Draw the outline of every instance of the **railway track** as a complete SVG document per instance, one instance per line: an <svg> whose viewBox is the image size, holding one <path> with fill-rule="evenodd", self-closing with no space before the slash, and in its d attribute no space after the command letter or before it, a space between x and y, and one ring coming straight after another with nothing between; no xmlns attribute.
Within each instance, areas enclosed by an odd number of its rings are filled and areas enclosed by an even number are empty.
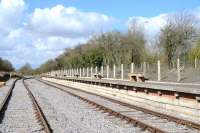
<svg viewBox="0 0 200 133"><path fill-rule="evenodd" d="M132 124L126 124L126 121L122 121L119 119L113 118L113 116L109 116L98 111L93 107L81 100L67 93L57 89L55 89L55 87L48 86L34 79L31 79L26 81L27 84L36 98L47 118L52 128L55 133L62 133L60 132L66 133L70 132L75 133L75 132L84 133L117 133L115 132L122 133L137 133L141 132L146 133L150 133L147 131L141 131L141 128L137 127L133 127Z"/></svg>
<svg viewBox="0 0 200 133"><path fill-rule="evenodd" d="M34 132L43 133L43 132L47 133L51 133L52 131L40 107L25 82L23 78L22 80L23 84L19 81L18 80L20 79L16 79L12 85L12 86L5 97L0 107L0 119L1 117L0 126L0 132ZM24 85L26 89L24 90L22 86L15 86L18 81L20 85ZM29 107L33 106L33 110ZM28 91L28 95L27 97L27 93Z"/></svg>
<svg viewBox="0 0 200 133"><path fill-rule="evenodd" d="M23 79L23 84L28 92L28 94L33 104L34 109L36 113L36 117L43 126L44 128L45 133L51 133L53 132L44 114L41 108L37 102L34 96L25 82L25 79Z"/></svg>
<svg viewBox="0 0 200 133"><path fill-rule="evenodd" d="M12 95L13 90L18 79L16 79L13 83L7 94L3 100L0 106L0 124L2 121L3 117L8 105L10 99Z"/></svg>
<svg viewBox="0 0 200 133"><path fill-rule="evenodd" d="M108 114L119 118L133 124L135 126L137 126L143 129L143 130L147 130L151 132L158 133L172 132L177 133L177 132L186 133L190 133L200 132L198 124L194 123L190 123L187 121L182 120L175 117L170 116L145 109L136 107L137 106L130 105L111 99L101 96L96 95L98 94L93 94L83 91L79 90L76 88L72 88L70 87L57 84L48 82L47 81L39 80L39 81L51 86L52 86L60 90L68 93L80 99L97 108L99 110L104 112L102 113L108 113Z"/></svg>

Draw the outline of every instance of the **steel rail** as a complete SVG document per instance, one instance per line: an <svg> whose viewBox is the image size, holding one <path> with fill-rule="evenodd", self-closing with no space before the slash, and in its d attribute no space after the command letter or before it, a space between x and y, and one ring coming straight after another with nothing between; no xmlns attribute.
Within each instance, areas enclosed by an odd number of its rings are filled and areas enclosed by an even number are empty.
<svg viewBox="0 0 200 133"><path fill-rule="evenodd" d="M28 92L28 94L30 98L32 101L34 108L36 112L36 118L40 121L44 128L44 131L47 133L53 133L53 131L51 127L50 126L50 125L47 120L46 117L43 112L41 108L36 100L34 96L30 90L28 86L25 82L26 79L23 79L23 84Z"/></svg>
<svg viewBox="0 0 200 133"><path fill-rule="evenodd" d="M121 104L122 105L128 106L137 110L143 111L143 112L151 114L159 117L164 119L168 119L169 120L177 123L182 125L186 125L187 127L192 128L199 130L200 130L200 124L195 122L183 119L181 119L171 115L165 114L155 111L140 107L132 105L122 102L121 102L117 100L112 99L107 97L105 97L101 95L101 96L94 93L91 94L95 95L111 100ZM91 84L92 80L91 82L83 82L86 84ZM76 80L75 80L71 80L69 81L76 82ZM98 85L100 86L102 85L96 84L94 85ZM115 84L116 86L118 85L116 84ZM58 85L60 85L59 83ZM63 84L62 86L64 86ZM108 86L110 86L109 84ZM68 85L67 87L69 87ZM137 88L136 86L135 88Z"/></svg>
<svg viewBox="0 0 200 133"><path fill-rule="evenodd" d="M163 119L168 119L166 120L172 121L178 124L184 125L190 128L194 128L195 129L200 130L200 125L199 123L195 123L195 122L183 119L177 118L177 117L166 114L165 114L155 111L141 107L137 106L122 102L121 101L106 97L106 96L99 95L95 93L89 92L82 90L77 89L73 87L62 85L57 83L49 82L55 84L56 84L61 86L70 88L75 89L79 91L87 93L101 97L108 100L112 101L121 105L129 107L133 109L135 109L143 112L146 113L159 117ZM50 84L46 83L50 81L45 81L38 79L37 80L46 84L48 85Z"/></svg>
<svg viewBox="0 0 200 133"><path fill-rule="evenodd" d="M19 79L15 79L12 85L7 94L3 100L3 101L0 105L0 122L1 124L4 116L4 114L7 108L9 102L12 95L12 93L16 83Z"/></svg>
<svg viewBox="0 0 200 133"><path fill-rule="evenodd" d="M144 123L141 121L135 119L131 117L125 115L116 111L112 110L112 109L99 104L86 98L71 92L64 89L58 87L58 86L47 83L43 81L36 79L39 81L49 86L51 86L58 89L71 95L78 98L87 103L103 111L103 113L109 113L109 115L119 118L123 119L121 120L125 120L128 122L126 123L132 124L137 127L141 128L143 130L147 130L153 133L166 133L166 132L162 130L148 124ZM83 91L86 93L89 93L87 92ZM72 88L71 86L70 88ZM74 87L73 89L75 89ZM78 91L80 91L79 89Z"/></svg>

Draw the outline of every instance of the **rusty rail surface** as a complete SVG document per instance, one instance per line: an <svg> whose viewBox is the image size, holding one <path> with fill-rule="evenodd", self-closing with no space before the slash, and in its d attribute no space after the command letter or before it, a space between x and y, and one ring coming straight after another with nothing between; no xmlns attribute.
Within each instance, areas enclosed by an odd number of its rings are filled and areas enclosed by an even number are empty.
<svg viewBox="0 0 200 133"><path fill-rule="evenodd" d="M12 95L12 93L16 83L19 79L15 79L13 83L6 96L0 106L0 124L2 122L4 115L5 112L7 108L9 102Z"/></svg>
<svg viewBox="0 0 200 133"><path fill-rule="evenodd" d="M106 107L103 105L101 105L95 102L81 96L66 90L58 87L54 85L46 83L46 82L39 80L37 80L49 86L51 86L58 89L71 95L78 98L87 103L95 107L96 108L97 108L101 111L103 111L103 113L107 113L111 116L112 116L122 119L120 120L125 120L128 122L126 123L132 124L137 127L141 128L143 130L147 130L153 133L164 133L166 132L153 126L147 124L135 119L128 116L122 114L113 110L110 108ZM70 88L72 88L71 86ZM73 89L75 89L74 87Z"/></svg>
<svg viewBox="0 0 200 133"><path fill-rule="evenodd" d="M23 83L28 92L28 94L32 101L34 108L36 114L35 114L37 119L41 122L41 125L43 125L44 129L45 132L48 133L53 133L53 131L50 126L41 108L37 102L34 96L30 90L28 86L25 82L26 79L23 79Z"/></svg>
<svg viewBox="0 0 200 133"><path fill-rule="evenodd" d="M181 119L174 116L169 115L158 112L148 109L140 107L126 103L110 98L109 98L105 96L99 95L95 93L89 92L82 90L77 89L73 87L62 85L57 83L49 82L55 84L56 84L61 86L70 88L75 89L79 91L94 95L98 96L111 101L127 107L141 111L145 113L147 113L161 118L166 119L170 121L172 121L182 125L184 125L190 128L194 128L195 129L200 130L200 124L198 123L193 122L188 120ZM49 85L51 84L46 83L50 81L45 81L38 79L37 80L46 84ZM59 87L53 86L57 88Z"/></svg>

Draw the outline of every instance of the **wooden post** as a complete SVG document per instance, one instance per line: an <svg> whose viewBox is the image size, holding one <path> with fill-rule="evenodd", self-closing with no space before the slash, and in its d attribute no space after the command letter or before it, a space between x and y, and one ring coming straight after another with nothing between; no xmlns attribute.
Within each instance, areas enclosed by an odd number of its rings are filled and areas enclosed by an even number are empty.
<svg viewBox="0 0 200 133"><path fill-rule="evenodd" d="M121 64L121 79L124 79L124 73L123 64Z"/></svg>
<svg viewBox="0 0 200 133"><path fill-rule="evenodd" d="M87 77L89 77L89 68L87 66Z"/></svg>
<svg viewBox="0 0 200 133"><path fill-rule="evenodd" d="M113 78L116 78L116 68L114 63L113 68Z"/></svg>
<svg viewBox="0 0 200 133"><path fill-rule="evenodd" d="M107 65L107 78L109 78L109 65Z"/></svg>
<svg viewBox="0 0 200 133"><path fill-rule="evenodd" d="M181 80L180 67L180 59L178 57L177 62L177 81L179 82Z"/></svg>
<svg viewBox="0 0 200 133"><path fill-rule="evenodd" d="M195 70L197 67L197 58L195 56Z"/></svg>
<svg viewBox="0 0 200 133"><path fill-rule="evenodd" d="M85 68L83 68L83 77L85 77Z"/></svg>
<svg viewBox="0 0 200 133"><path fill-rule="evenodd" d="M91 67L91 78L93 74L93 67Z"/></svg>
<svg viewBox="0 0 200 133"><path fill-rule="evenodd" d="M74 70L76 69L72 68L72 78L74 75L75 71Z"/></svg>
<svg viewBox="0 0 200 133"><path fill-rule="evenodd" d="M81 71L82 68L79 69L80 73L80 78L82 75L82 69Z"/></svg>
<svg viewBox="0 0 200 133"><path fill-rule="evenodd" d="M101 67L101 74L103 78L104 76L103 64Z"/></svg>
<svg viewBox="0 0 200 133"><path fill-rule="evenodd" d="M143 67L143 73L145 76L146 72L146 62L144 62Z"/></svg>
<svg viewBox="0 0 200 133"><path fill-rule="evenodd" d="M95 73L96 75L98 71L98 67L96 65L95 69Z"/></svg>
<svg viewBox="0 0 200 133"><path fill-rule="evenodd" d="M158 81L162 80L161 79L161 75L160 66L160 60L158 60L157 64L158 62Z"/></svg>
<svg viewBox="0 0 200 133"><path fill-rule="evenodd" d="M131 63L131 73L134 73L134 63Z"/></svg>

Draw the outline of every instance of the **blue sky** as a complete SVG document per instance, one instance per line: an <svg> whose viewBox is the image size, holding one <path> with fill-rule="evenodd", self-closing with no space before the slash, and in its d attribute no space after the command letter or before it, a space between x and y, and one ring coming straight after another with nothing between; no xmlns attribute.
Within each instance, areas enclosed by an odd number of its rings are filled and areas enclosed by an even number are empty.
<svg viewBox="0 0 200 133"><path fill-rule="evenodd" d="M131 16L140 16L151 17L156 16L162 13L165 13L178 11L186 9L193 9L199 6L200 4L200 0L150 0L116 0L66 0L50 0L46 1L42 0L29 0L27 1L29 5L31 10L35 10L33 9L38 7L42 8L45 8L52 7L58 4L61 4L67 7L68 6L72 6L84 11L90 12L90 11L102 13L121 19L125 20L129 18Z"/></svg>
<svg viewBox="0 0 200 133"><path fill-rule="evenodd" d="M167 15L185 10L192 12L200 21L200 0L147 0L69 0L1 0L0 7L0 56L9 60L13 63L16 68L20 67L27 62L28 62L35 68L41 65L41 64L49 59L54 58L63 52L65 48L74 48L77 44L86 42L92 35L103 31L103 32L115 30L126 32L133 20L137 20L144 28L147 40L154 37L165 24Z"/></svg>

